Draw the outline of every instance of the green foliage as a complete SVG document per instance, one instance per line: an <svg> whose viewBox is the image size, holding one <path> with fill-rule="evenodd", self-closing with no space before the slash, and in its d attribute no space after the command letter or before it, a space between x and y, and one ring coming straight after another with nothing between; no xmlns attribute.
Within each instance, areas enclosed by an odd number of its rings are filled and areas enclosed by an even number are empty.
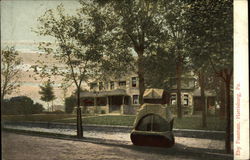
<svg viewBox="0 0 250 160"><path fill-rule="evenodd" d="M187 17L188 17L190 23L189 23L187 31L190 35L190 39L189 42L190 48L189 48L192 53L191 60L193 61L192 66L200 72L201 82L204 81L202 74L210 71L212 69L216 76L220 77L226 87L225 91L226 95L227 118L226 137L226 149L229 154L231 151L230 128L231 126L231 108L230 85L232 77L233 71L233 0L219 0L217 1L209 0L206 1L195 1L195 3L190 3ZM203 87L205 83L201 83Z"/></svg>
<svg viewBox="0 0 250 160"><path fill-rule="evenodd" d="M147 56L144 60L145 62L145 83L147 88L159 88L170 89L171 85L170 84L171 77L175 77L175 62L173 58L172 57L172 53L169 53L165 50L161 48L159 48L156 53L157 54Z"/></svg>
<svg viewBox="0 0 250 160"><path fill-rule="evenodd" d="M233 4L232 0L221 0L215 1L210 0L206 1L198 1L188 4L189 8L186 16L188 20L187 31L189 34L189 46L191 57L195 63L192 63L198 68L210 66L210 68L215 69L218 71L225 68L231 68L233 61Z"/></svg>
<svg viewBox="0 0 250 160"><path fill-rule="evenodd" d="M68 113L72 113L74 109L74 106L75 108L77 104L76 103L76 96L72 96L65 98L65 103L64 101L65 105L65 112Z"/></svg>
<svg viewBox="0 0 250 160"><path fill-rule="evenodd" d="M2 112L4 114L14 114L12 115L21 114L27 115L30 114L35 114L42 113L42 112L44 109L42 105L38 103L34 103L32 99L28 97L24 96L17 96L19 97L14 97L9 100L5 100L3 101Z"/></svg>
<svg viewBox="0 0 250 160"><path fill-rule="evenodd" d="M17 67L22 64L22 60L19 56L18 52L17 51L16 52L14 47L7 47L3 50L1 50L1 100L2 102L5 96L10 94L18 88L16 87L19 87L19 85L20 69Z"/></svg>
<svg viewBox="0 0 250 160"><path fill-rule="evenodd" d="M105 110L101 110L101 114L105 114L107 112Z"/></svg>
<svg viewBox="0 0 250 160"><path fill-rule="evenodd" d="M41 91L40 89L39 93L41 96L41 98L40 98L42 101L49 102L54 100L55 99L57 98L55 97L52 84L50 80L49 80L42 85L44 86L40 86Z"/></svg>
<svg viewBox="0 0 250 160"><path fill-rule="evenodd" d="M160 43L163 43L165 40L164 28L163 23L164 19L162 15L161 4L157 1L146 0L134 1L129 0L113 1L102 1L96 0L93 5L96 5L99 10L96 12L100 18L100 24L105 24L101 26L103 34L101 37L102 41L102 45L106 45L103 49L107 56L107 61L105 61L103 69L105 73L107 73L113 77L118 77L122 74L132 70L138 74L139 82L140 98L140 102L142 102L142 95L144 91L145 87L144 81L145 67L145 63L144 58L151 53L155 53ZM84 5L87 4L83 1L79 1ZM135 59L132 57L135 56Z"/></svg>
<svg viewBox="0 0 250 160"><path fill-rule="evenodd" d="M96 30L90 20L79 11L79 13L74 15L69 15L65 14L63 5L59 5L56 9L52 10L47 10L43 16L39 17L38 22L39 22L39 26L36 31L39 35L52 37L55 39L55 43L46 43L44 42L40 44L39 48L45 52L46 54L51 55L59 62L65 66L54 65L52 66L47 66L42 62L38 62L37 66L33 66L34 70L37 70L38 66L40 69L39 73L41 76L58 75L63 77L65 82L72 82L79 86L83 80L87 80L94 73L94 68L96 68L99 60L101 59L102 55L99 48L95 46L98 42L98 34Z"/></svg>

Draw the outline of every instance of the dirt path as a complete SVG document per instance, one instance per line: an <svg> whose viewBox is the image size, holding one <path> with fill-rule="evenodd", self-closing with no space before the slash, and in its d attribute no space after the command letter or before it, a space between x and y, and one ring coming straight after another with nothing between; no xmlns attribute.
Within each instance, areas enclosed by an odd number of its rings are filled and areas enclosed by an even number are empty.
<svg viewBox="0 0 250 160"><path fill-rule="evenodd" d="M205 159L231 159L226 156L225 157L218 155L208 154L203 151L199 154L185 150L183 146L177 145L170 149L155 148L145 147L141 147L130 145L109 145L97 144L86 142L69 140L65 140L50 138L33 136L2 132L2 156L4 160L78 160L82 159L91 160L122 160L126 159L131 160L135 159L136 160L164 160L168 159L178 160Z"/></svg>

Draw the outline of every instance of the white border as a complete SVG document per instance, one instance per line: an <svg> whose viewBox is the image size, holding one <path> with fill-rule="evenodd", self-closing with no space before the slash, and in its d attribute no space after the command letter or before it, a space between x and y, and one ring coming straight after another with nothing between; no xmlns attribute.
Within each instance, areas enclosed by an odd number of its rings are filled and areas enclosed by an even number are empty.
<svg viewBox="0 0 250 160"><path fill-rule="evenodd" d="M248 54L248 0L234 0L234 159L246 160L250 159L249 154L249 85Z"/></svg>

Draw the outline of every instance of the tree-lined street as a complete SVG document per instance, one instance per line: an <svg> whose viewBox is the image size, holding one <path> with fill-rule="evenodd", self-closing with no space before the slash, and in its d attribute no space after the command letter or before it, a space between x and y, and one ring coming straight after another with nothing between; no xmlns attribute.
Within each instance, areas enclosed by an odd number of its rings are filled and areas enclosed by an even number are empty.
<svg viewBox="0 0 250 160"><path fill-rule="evenodd" d="M32 71L31 77L39 81L39 98L47 104L47 109L51 108L51 112L45 112L42 104L36 103L22 92L16 97L10 96L21 85L19 71L23 62L18 56L17 46L7 46L0 52L3 57L1 66L3 70L1 74L1 101L6 122L30 122L47 124L54 123L65 123L75 125L75 129L72 135L76 135L78 141L53 139L9 133L3 132L4 139L3 146L6 159L111 159L230 159L232 151L233 99L233 0L184 1L178 0L87 0L78 0L70 9L63 3L44 8L36 16L26 32L31 32L38 37L36 54L46 58L38 58L29 68L26 72ZM132 146L128 133L119 137L119 132L113 134L109 140L116 140L118 144L97 144L84 141L84 136L90 133L82 128L88 125L119 125L123 127L129 126L146 135L150 132L150 136L159 136L173 137L171 128L201 130L205 132L225 132L224 140L200 139L177 137L177 145L170 149L141 147ZM54 103L60 97L55 94L57 86L63 90L63 97L59 100L64 110L56 110ZM142 110L144 102L149 105L158 103L157 107L145 109L145 115L136 118ZM8 15L12 5L18 5L17 1L10 4L5 2L5 14ZM155 89L150 98L144 95L148 89ZM108 133L103 134L92 132L102 139L109 137ZM122 138L129 143L120 144ZM160 130L162 126L169 126L168 129ZM146 126L141 130L137 127L141 125ZM152 119L145 120L149 114ZM41 2L40 7L47 4ZM54 128L47 127L51 132ZM156 91L159 95L153 96ZM8 20L16 16L12 15ZM52 62L47 61L51 58ZM162 118L153 118L155 116Z"/></svg>

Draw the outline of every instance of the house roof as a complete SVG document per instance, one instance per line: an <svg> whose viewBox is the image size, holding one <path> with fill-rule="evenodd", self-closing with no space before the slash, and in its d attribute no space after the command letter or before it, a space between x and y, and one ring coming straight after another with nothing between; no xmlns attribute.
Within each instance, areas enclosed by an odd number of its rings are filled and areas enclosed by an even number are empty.
<svg viewBox="0 0 250 160"><path fill-rule="evenodd" d="M209 97L210 96L215 96L216 95L213 91L209 90L211 91L205 91L205 96ZM201 96L201 92L199 88L195 90L194 89L193 96Z"/></svg>
<svg viewBox="0 0 250 160"><path fill-rule="evenodd" d="M143 98L146 99L162 99L163 94L164 90L162 89L156 89L152 88L150 89L146 89L143 95Z"/></svg>
<svg viewBox="0 0 250 160"><path fill-rule="evenodd" d="M87 91L81 92L80 95L81 98L86 97L98 97L113 96L120 96L125 95L123 96L129 95L125 92L127 91L123 89L115 89L117 90L107 91L91 92Z"/></svg>

